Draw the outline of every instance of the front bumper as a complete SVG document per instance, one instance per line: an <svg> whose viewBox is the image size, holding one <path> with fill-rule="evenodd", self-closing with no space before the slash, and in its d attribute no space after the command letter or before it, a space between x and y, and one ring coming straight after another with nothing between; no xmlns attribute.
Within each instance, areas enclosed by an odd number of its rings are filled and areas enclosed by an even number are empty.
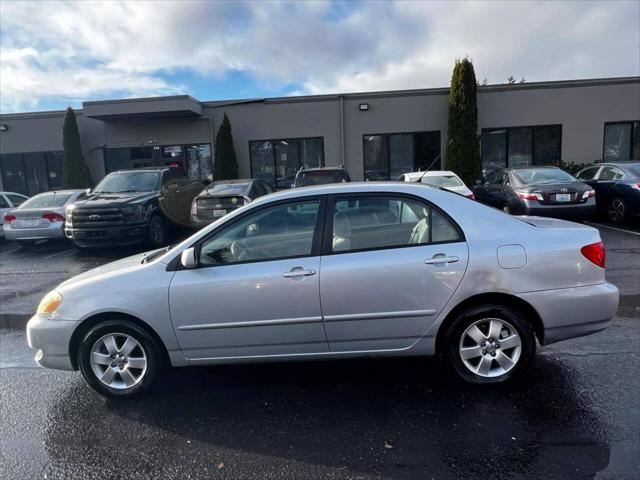
<svg viewBox="0 0 640 480"><path fill-rule="evenodd" d="M591 197L585 203L575 204L541 205L538 201L528 200L523 200L523 214L533 216L544 216L560 218L577 219L584 219L592 217L596 212L596 205L595 198Z"/></svg>
<svg viewBox="0 0 640 480"><path fill-rule="evenodd" d="M146 225L135 225L137 226L99 229L87 229L65 228L65 236L76 244L83 247L117 246L130 245L138 244L144 241L146 233Z"/></svg>
<svg viewBox="0 0 640 480"><path fill-rule="evenodd" d="M78 323L77 321L53 319L47 316L35 314L27 324L27 337L29 346L37 351L35 360L39 365L49 368L67 370L73 370L72 362L69 356L69 345L71 337Z"/></svg>
<svg viewBox="0 0 640 480"><path fill-rule="evenodd" d="M64 239L65 237L63 226L63 222L53 222L51 225L44 228L12 228L8 225L6 225L2 228L6 240L10 241L14 240L31 240L54 239Z"/></svg>
<svg viewBox="0 0 640 480"><path fill-rule="evenodd" d="M542 344L548 344L567 339L591 334L602 330L608 327L618 308L619 294L617 287L606 282L600 284L578 287L531 292L518 295L524 300L534 307L540 316L544 325L544 338L540 339Z"/></svg>

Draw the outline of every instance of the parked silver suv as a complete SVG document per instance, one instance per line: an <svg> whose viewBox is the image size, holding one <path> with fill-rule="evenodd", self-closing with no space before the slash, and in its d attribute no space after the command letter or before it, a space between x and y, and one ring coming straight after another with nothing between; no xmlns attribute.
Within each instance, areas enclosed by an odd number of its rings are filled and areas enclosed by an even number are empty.
<svg viewBox="0 0 640 480"><path fill-rule="evenodd" d="M36 360L45 367L80 370L89 384L103 394L117 398L147 391L165 365L181 366L265 360L333 359L375 355L398 356L441 354L460 377L474 383L498 383L519 374L531 360L538 340L542 345L603 330L615 314L618 303L618 289L605 281L604 250L597 229L560 220L531 217L524 221L452 193L410 183L387 182L334 185L294 189L262 197L204 228L174 248L130 257L84 273L65 282L45 296L27 327L30 346L37 350Z"/></svg>

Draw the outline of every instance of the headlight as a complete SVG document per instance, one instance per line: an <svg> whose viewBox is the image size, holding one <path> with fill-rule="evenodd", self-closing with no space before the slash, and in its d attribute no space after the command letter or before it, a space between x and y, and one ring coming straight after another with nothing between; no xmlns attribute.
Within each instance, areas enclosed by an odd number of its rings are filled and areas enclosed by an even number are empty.
<svg viewBox="0 0 640 480"><path fill-rule="evenodd" d="M60 305L62 301L62 295L55 290L48 293L41 301L39 305L37 310L37 314L50 314L56 311Z"/></svg>
<svg viewBox="0 0 640 480"><path fill-rule="evenodd" d="M133 221L142 220L144 215L144 206L129 206L124 208L123 206L122 211L126 219L126 220Z"/></svg>
<svg viewBox="0 0 640 480"><path fill-rule="evenodd" d="M67 206L65 210L65 222L67 226L71 226L73 223L73 218L72 220L73 215L73 211L76 205L72 204L68 206Z"/></svg>

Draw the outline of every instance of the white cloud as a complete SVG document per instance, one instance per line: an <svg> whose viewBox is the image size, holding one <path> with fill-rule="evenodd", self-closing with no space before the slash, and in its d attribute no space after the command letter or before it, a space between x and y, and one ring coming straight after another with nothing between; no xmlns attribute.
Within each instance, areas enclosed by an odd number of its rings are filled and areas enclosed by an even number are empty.
<svg viewBox="0 0 640 480"><path fill-rule="evenodd" d="M500 83L510 75L532 80L640 75L640 1L596 2L364 2L359 4L319 2L117 2L0 2L0 109L7 111L34 109L45 99L69 101L108 96L142 96L189 92L188 86L168 81L184 70L204 75L214 83L231 70L247 73L266 85L297 84L296 93L319 93L447 86L454 59L469 55L474 61L477 77Z"/></svg>

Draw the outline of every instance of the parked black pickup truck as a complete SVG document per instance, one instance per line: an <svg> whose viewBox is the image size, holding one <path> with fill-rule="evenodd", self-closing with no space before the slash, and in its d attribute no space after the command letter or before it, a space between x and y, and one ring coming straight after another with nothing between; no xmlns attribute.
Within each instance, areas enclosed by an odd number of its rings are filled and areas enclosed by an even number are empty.
<svg viewBox="0 0 640 480"><path fill-rule="evenodd" d="M151 248L157 248L166 244L169 224L189 224L191 201L201 191L203 183L185 178L182 170L168 167L149 167L114 172L109 174L91 191L66 209L65 222L65 235L81 248L99 247L121 245L130 245L144 242Z"/></svg>

